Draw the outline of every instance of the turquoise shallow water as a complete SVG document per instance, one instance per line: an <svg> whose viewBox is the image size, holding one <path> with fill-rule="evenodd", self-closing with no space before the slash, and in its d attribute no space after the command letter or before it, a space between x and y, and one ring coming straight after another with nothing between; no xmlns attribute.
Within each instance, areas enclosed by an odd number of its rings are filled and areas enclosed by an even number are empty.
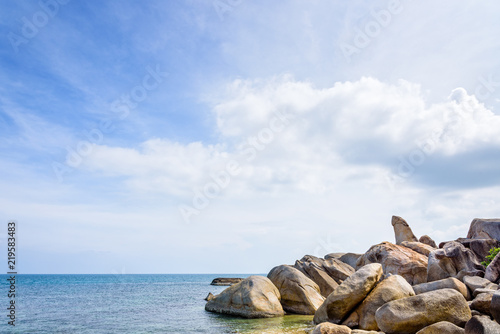
<svg viewBox="0 0 500 334"><path fill-rule="evenodd" d="M304 333L311 328L312 316L286 316L282 318L250 320L223 316L204 311L204 299L209 292L216 294L227 288L208 285L214 277L244 277L248 275L215 275L17 275L16 317L16 327L7 325L8 288L7 275L1 275L0 294L0 320L0 333L169 333Z"/></svg>

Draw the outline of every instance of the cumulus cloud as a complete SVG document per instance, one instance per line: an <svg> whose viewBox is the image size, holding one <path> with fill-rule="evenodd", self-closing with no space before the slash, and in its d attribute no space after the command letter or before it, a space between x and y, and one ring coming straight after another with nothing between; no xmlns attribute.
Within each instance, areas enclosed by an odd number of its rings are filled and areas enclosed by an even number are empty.
<svg viewBox="0 0 500 334"><path fill-rule="evenodd" d="M218 145L209 145L199 142L184 145L164 139L153 139L145 142L138 148L127 148L99 146L86 162L85 167L106 174L126 177L128 185L138 189L163 192L176 196L185 196L211 179L211 175L225 169L228 161L237 161L242 170L231 184L234 189L258 191L295 190L317 193L328 191L344 180L359 179L383 186L388 175L396 180L447 186L452 183L469 187L484 186L486 176L476 172L484 171L493 172L497 163L500 139L496 134L500 126L500 118L462 88L454 89L447 99L439 103L430 104L418 85L402 80L395 84L390 84L368 77L352 82L339 82L329 88L317 89L311 83L296 81L288 76L267 80L244 81L238 80L229 85L223 97L213 106L213 116L217 121ZM451 169L454 173L453 182L449 181Z"/></svg>

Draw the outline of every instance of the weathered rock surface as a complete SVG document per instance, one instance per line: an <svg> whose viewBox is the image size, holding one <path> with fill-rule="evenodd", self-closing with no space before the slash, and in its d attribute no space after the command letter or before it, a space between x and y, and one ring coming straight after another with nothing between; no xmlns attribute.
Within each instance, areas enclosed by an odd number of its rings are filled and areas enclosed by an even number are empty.
<svg viewBox="0 0 500 334"><path fill-rule="evenodd" d="M327 322L323 322L325 323L318 324L314 329L311 334L351 334L351 330L348 326L339 325Z"/></svg>
<svg viewBox="0 0 500 334"><path fill-rule="evenodd" d="M391 301L412 296L416 295L415 294L412 287L402 276L396 275L392 275L379 283L369 294L353 313L358 319L358 325L360 329L369 330L379 330L375 317L375 314L378 308Z"/></svg>
<svg viewBox="0 0 500 334"><path fill-rule="evenodd" d="M473 293L478 289L498 289L498 285L495 284L484 278L477 276L463 276L463 281L465 284L471 291Z"/></svg>
<svg viewBox="0 0 500 334"><path fill-rule="evenodd" d="M308 276L308 277L312 278L312 274L309 273L308 269L311 265L318 270L322 270L326 272L337 284L333 284L335 287L352 274L355 270L349 265L343 262L337 258L333 258L323 259L309 255L306 255L300 260L295 263L294 267L298 269Z"/></svg>
<svg viewBox="0 0 500 334"><path fill-rule="evenodd" d="M418 295L424 293L437 290L449 288L454 289L461 293L468 301L471 297L466 285L462 282L455 278L449 278L440 280L426 283L420 284L413 286L414 293Z"/></svg>
<svg viewBox="0 0 500 334"><path fill-rule="evenodd" d="M270 317L283 316L284 312L280 302L280 294L278 290L268 278L260 276L251 276L246 279L225 289L224 291L207 302L205 309L207 311L239 316L247 318L265 318Z"/></svg>
<svg viewBox="0 0 500 334"><path fill-rule="evenodd" d="M314 316L314 323L318 324L327 321L337 324L341 323L347 316L368 294L375 286L383 274L383 270L381 264L373 263L362 267L347 279L329 295L322 305L318 309Z"/></svg>
<svg viewBox="0 0 500 334"><path fill-rule="evenodd" d="M475 218L471 223L467 236L467 238L474 239L493 239L500 240L500 219L496 218L492 219L485 219Z"/></svg>
<svg viewBox="0 0 500 334"><path fill-rule="evenodd" d="M496 334L500 333L500 326L497 322L493 321L487 316L474 316L469 320L465 326L465 334Z"/></svg>
<svg viewBox="0 0 500 334"><path fill-rule="evenodd" d="M464 329L453 324L449 322L443 321L436 323L426 327L416 333L417 334L464 334Z"/></svg>
<svg viewBox="0 0 500 334"><path fill-rule="evenodd" d="M429 282L450 277L455 277L460 279L464 276L469 275L473 276L480 275L484 275L484 267L478 262L475 254L460 243L455 241L453 241L445 244L442 249L433 250L428 258L428 273L427 280Z"/></svg>
<svg viewBox="0 0 500 334"><path fill-rule="evenodd" d="M326 259L323 263L323 267L328 274L339 284L346 279L355 272L354 268L348 264L345 263L339 259L329 258L331 259Z"/></svg>
<svg viewBox="0 0 500 334"><path fill-rule="evenodd" d="M436 243L431 237L427 235L424 235L420 237L419 242L426 244L434 248L438 248L437 244Z"/></svg>
<svg viewBox="0 0 500 334"><path fill-rule="evenodd" d="M462 294L453 289L443 289L425 293L418 295L392 301L379 308L376 313L376 320L378 325L381 330L387 333L412 334L432 324L442 321L447 321L459 326L463 326L471 317L471 312L467 303Z"/></svg>
<svg viewBox="0 0 500 334"><path fill-rule="evenodd" d="M487 279L492 282L498 282L500 278L500 259L499 252L487 267L485 273L485 279Z"/></svg>
<svg viewBox="0 0 500 334"><path fill-rule="evenodd" d="M493 294L490 306L490 312L493 318L494 319L498 322L500 323L500 291L497 291L493 293Z"/></svg>
<svg viewBox="0 0 500 334"><path fill-rule="evenodd" d="M319 286L313 281L301 272L295 268L287 265L281 265L274 268L269 272L268 277L278 289L281 295L281 303L285 311L292 313L310 315L314 314L317 309L324 301L324 297L321 295Z"/></svg>
<svg viewBox="0 0 500 334"><path fill-rule="evenodd" d="M491 315L490 310L491 303L492 301L493 293L481 293L471 302L470 307L472 310L476 310L484 314Z"/></svg>
<svg viewBox="0 0 500 334"><path fill-rule="evenodd" d="M413 233L407 222L402 218L398 216L393 216L392 219L392 225L394 229L396 242L397 245L400 245L403 241L418 242L418 240Z"/></svg>
<svg viewBox="0 0 500 334"><path fill-rule="evenodd" d="M362 256L362 254L352 253L347 253L343 255L338 259L347 264L353 268L356 268L356 263L360 256ZM326 260L326 257L325 258Z"/></svg>
<svg viewBox="0 0 500 334"><path fill-rule="evenodd" d="M427 257L403 246L397 245L387 242L383 242L373 246L362 256L358 259L357 266L359 268L370 263L381 263L385 274L393 274L402 276L412 285L423 283L427 281Z"/></svg>
<svg viewBox="0 0 500 334"><path fill-rule="evenodd" d="M403 246L411 249L417 252L426 256L429 256L430 253L436 249L436 248L430 246L426 244L418 242L414 242L404 241L400 244Z"/></svg>
<svg viewBox="0 0 500 334"><path fill-rule="evenodd" d="M315 262L308 262L296 261L294 267L305 273L307 277L308 277L312 280L319 286L321 294L326 298L338 285L338 284L333 278L328 275L322 266Z"/></svg>
<svg viewBox="0 0 500 334"><path fill-rule="evenodd" d="M467 248L468 248L476 255L478 262L484 261L486 257L489 253L490 249L497 247L500 247L500 241L493 239L474 239L460 238L456 240L459 242Z"/></svg>
<svg viewBox="0 0 500 334"><path fill-rule="evenodd" d="M230 286L234 284L236 284L244 280L241 278L216 278L212 280L211 285L220 286Z"/></svg>

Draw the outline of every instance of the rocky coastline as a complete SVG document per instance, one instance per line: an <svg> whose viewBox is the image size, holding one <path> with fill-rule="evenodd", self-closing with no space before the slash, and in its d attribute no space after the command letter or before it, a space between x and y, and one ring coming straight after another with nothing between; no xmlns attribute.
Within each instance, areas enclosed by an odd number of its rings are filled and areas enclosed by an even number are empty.
<svg viewBox="0 0 500 334"><path fill-rule="evenodd" d="M417 239L407 222L401 217L393 216L391 221L395 235L395 243L385 241L371 246L365 254L345 253L332 253L320 258L308 254L293 265L280 265L273 268L267 276L251 276L243 280L239 279L232 281L232 285L219 294L206 299L206 311L247 318L260 318L279 317L289 314L311 315L316 326L311 333L316 334L351 334L374 333L401 334L453 334L500 333L500 292L498 284L500 280L500 255L496 255L489 264L483 262L493 249L500 248L500 219L473 219L466 237L438 244L430 237L425 235Z"/></svg>

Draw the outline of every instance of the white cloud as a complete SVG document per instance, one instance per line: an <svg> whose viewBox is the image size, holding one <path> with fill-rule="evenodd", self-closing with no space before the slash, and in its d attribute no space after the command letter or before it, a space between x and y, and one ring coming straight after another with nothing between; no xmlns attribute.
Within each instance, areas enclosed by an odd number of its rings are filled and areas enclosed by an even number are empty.
<svg viewBox="0 0 500 334"><path fill-rule="evenodd" d="M144 142L139 149L99 146L86 162L86 167L109 175L126 176L129 184L137 189L158 191L177 196L185 195L209 181L211 174L223 170L227 161L236 160L242 165L242 172L233 182L231 187L260 192L281 190L320 193L333 189L341 182L356 178L375 183L389 172L397 172L400 156L406 157L416 170L432 157L448 158L473 152L487 144L498 150L500 139L496 134L500 124L500 117L494 114L461 88L455 89L446 101L428 105L418 85L403 81L394 86L371 78L363 78L354 82L337 83L329 89L316 89L309 83L295 81L288 77L254 81L236 81L228 88L225 100L220 101L213 109L220 135L218 145L206 145L200 142L185 145L162 139L155 139ZM279 131L270 129L272 120ZM415 150L421 153L420 157L412 155ZM292 115L285 120L278 115ZM466 165L472 162L462 161Z"/></svg>

